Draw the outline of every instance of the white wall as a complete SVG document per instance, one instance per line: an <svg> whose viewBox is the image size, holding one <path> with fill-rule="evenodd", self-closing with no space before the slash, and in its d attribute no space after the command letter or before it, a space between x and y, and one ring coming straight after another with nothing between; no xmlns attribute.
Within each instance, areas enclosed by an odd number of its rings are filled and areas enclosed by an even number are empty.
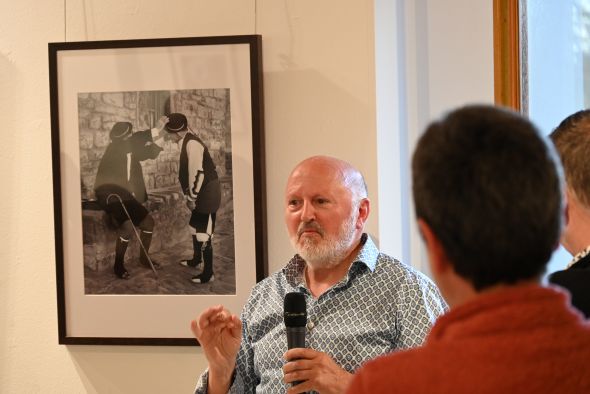
<svg viewBox="0 0 590 394"><path fill-rule="evenodd" d="M491 2L467 0L348 1L336 0L169 0L164 3L154 0L83 0L71 1L0 0L0 84L0 123L5 134L0 150L1 185L0 196L1 259L0 266L0 393L30 393L140 393L189 392L206 361L199 347L58 346L57 325L47 53L47 42L212 35L263 34L266 127L269 270L277 270L292 253L283 227L282 196L285 180L292 166L304 156L321 153L338 156L355 163L365 174L372 194L373 210L368 231L391 242L384 248L399 257L401 231L412 224L401 225L396 214L380 214L378 197L394 200L401 215L405 209L395 190L406 186L402 169L395 170L400 176L387 194L377 192L387 186L388 167L379 168L378 159L389 153L379 149L376 116L374 47L375 15L387 6L393 10L397 44L393 45L398 78L391 104L401 122L379 133L399 133L400 146L388 154L398 155L405 150L408 156L419 129L433 116L454 105L470 101L492 101L492 81ZM420 267L415 239L404 257Z"/></svg>
<svg viewBox="0 0 590 394"><path fill-rule="evenodd" d="M493 17L492 2L484 0L454 0L448 1L424 0L376 0L376 33L377 128L378 150L379 200L388 202L379 207L379 233L382 250L428 273L426 258L422 251L422 243L415 226L413 208L411 201L409 164L414 147L420 134L428 123L452 108L470 103L493 103Z"/></svg>
<svg viewBox="0 0 590 394"><path fill-rule="evenodd" d="M412 62L412 57L408 55L408 60L412 66L408 66L410 79L415 81L416 91L409 107L408 141L412 152L420 133L431 120L456 107L471 103L483 103L492 104L494 100L493 51L493 2L488 0L455 0L449 1L423 0L414 2L415 8L407 7L415 22L415 63ZM413 219L410 223L410 237L413 265L428 273L426 257Z"/></svg>

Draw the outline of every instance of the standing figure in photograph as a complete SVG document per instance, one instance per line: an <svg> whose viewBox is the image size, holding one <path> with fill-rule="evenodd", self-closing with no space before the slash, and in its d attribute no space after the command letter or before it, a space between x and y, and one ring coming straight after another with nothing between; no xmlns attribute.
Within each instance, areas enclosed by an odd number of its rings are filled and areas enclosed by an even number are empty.
<svg viewBox="0 0 590 394"><path fill-rule="evenodd" d="M171 113L168 118L166 129L171 135L173 140L180 144L179 173L179 181L186 199L187 206L191 212L190 223L194 256L189 260L182 260L180 264L189 267L197 267L204 261L203 272L192 277L192 282L200 284L214 281L212 237L215 229L216 213L220 205L221 197L221 189L216 168L206 145L188 125L186 115L179 113Z"/></svg>
<svg viewBox="0 0 590 394"><path fill-rule="evenodd" d="M124 257L130 240L135 232L140 242L140 264L150 268L159 268L159 264L150 260L148 254L154 226L154 220L143 204L148 199L140 161L156 158L163 149L154 142L154 137L160 138L167 118L162 116L158 123L158 127L133 133L131 122L116 122L111 129L109 137L111 141L100 161L94 187L97 200L102 209L108 214L111 221L117 229L118 233L115 249L114 273L118 278L127 279L131 276L124 266Z"/></svg>

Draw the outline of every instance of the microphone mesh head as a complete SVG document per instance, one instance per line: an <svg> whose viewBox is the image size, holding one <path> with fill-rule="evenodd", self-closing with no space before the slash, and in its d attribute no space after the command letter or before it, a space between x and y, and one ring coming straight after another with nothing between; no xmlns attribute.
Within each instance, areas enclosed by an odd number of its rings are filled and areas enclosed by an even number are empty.
<svg viewBox="0 0 590 394"><path fill-rule="evenodd" d="M290 292L292 293L287 293L284 299L284 318L285 326L290 327L301 327L305 326L307 322L306 305L305 298L304 294L297 292Z"/></svg>

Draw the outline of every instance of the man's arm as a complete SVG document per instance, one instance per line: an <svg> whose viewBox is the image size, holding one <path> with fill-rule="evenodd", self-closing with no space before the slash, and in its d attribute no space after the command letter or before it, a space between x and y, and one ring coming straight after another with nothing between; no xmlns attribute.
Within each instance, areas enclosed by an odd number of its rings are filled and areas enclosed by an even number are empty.
<svg viewBox="0 0 590 394"><path fill-rule="evenodd" d="M242 323L242 340L236 357L235 366L228 393L235 394L254 393L258 384L260 383L254 368L254 352L248 339L249 337L247 332L248 328L248 318L247 313L243 311L240 319ZM207 390L209 379L209 368L200 376L195 390L195 394L208 394Z"/></svg>
<svg viewBox="0 0 590 394"><path fill-rule="evenodd" d="M159 144L154 142L154 139L160 142L163 142L162 135L162 131L167 121L167 117L161 117L156 128L136 132L130 137L130 141L135 159L142 161L150 159L155 159L163 149Z"/></svg>
<svg viewBox="0 0 590 394"><path fill-rule="evenodd" d="M188 179L189 189L187 194L187 198L192 201L195 201L200 190L204 179L203 165L204 149L202 145L195 141L192 140L188 142L186 147L188 159Z"/></svg>
<svg viewBox="0 0 590 394"><path fill-rule="evenodd" d="M191 322L191 330L202 347L209 364L208 371L207 392L212 394L223 393L227 393L231 385L242 335L241 334L242 325L240 320L237 316L233 315L221 305L206 309L199 317Z"/></svg>
<svg viewBox="0 0 590 394"><path fill-rule="evenodd" d="M402 298L397 314L397 328L396 347L398 350L411 348L422 345L426 337L437 318L448 310L448 306L436 286L426 277L422 274L416 273L416 277L414 281L404 284L403 288L399 296Z"/></svg>
<svg viewBox="0 0 590 394"><path fill-rule="evenodd" d="M164 131L164 129L165 125L169 122L169 118L166 116L161 116L158 120L156 127L152 128L151 131L152 140L157 144L159 145L159 144L163 143L164 136L167 132Z"/></svg>

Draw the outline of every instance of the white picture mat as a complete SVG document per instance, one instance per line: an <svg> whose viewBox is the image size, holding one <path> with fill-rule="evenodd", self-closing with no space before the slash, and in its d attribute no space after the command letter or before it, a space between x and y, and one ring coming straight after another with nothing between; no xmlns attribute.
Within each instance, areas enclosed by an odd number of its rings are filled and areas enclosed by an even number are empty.
<svg viewBox="0 0 590 394"><path fill-rule="evenodd" d="M192 337L188 323L208 306L222 303L234 313L239 312L256 278L255 222L253 177L252 124L249 45L244 44L78 50L59 51L57 59L61 180L65 300L67 337L90 337L185 338ZM78 92L105 92L198 89L228 88L230 92L235 253L236 295L85 295L84 290L84 278L78 116Z"/></svg>

